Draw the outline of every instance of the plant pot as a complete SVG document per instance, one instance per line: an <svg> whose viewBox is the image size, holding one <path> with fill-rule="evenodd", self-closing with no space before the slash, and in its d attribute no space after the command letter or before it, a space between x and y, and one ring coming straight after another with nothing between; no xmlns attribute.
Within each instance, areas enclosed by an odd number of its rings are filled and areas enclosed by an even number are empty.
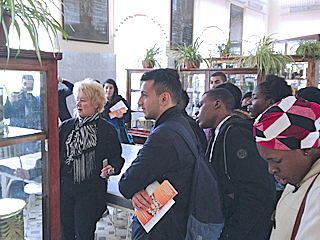
<svg viewBox="0 0 320 240"><path fill-rule="evenodd" d="M2 25L0 27L0 46L6 46L7 41L6 40L6 39ZM5 22L7 29L8 32L9 30L9 29L11 21L11 15L7 13L4 13L3 16L3 18Z"/></svg>
<svg viewBox="0 0 320 240"><path fill-rule="evenodd" d="M143 68L153 68L155 65L155 61L153 60L149 60L147 65L147 61L145 60L142 61Z"/></svg>
<svg viewBox="0 0 320 240"><path fill-rule="evenodd" d="M196 68L200 68L200 61L198 60L196 60L192 62L189 60L187 60L186 64L186 68L189 69Z"/></svg>
<svg viewBox="0 0 320 240"><path fill-rule="evenodd" d="M230 55L230 53L226 53L220 52L220 58L228 58Z"/></svg>

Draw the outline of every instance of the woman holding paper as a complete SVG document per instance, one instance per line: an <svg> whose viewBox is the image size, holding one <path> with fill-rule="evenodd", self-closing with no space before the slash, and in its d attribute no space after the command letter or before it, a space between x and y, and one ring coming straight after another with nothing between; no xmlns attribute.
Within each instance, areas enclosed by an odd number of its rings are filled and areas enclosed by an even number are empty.
<svg viewBox="0 0 320 240"><path fill-rule="evenodd" d="M132 143L132 139L128 134L125 127L125 123L130 122L131 120L131 112L130 107L128 103L122 96L118 94L118 89L116 83L113 79L108 79L103 83L103 87L106 93L107 103L103 112L102 116L115 126L117 129L120 142L125 143Z"/></svg>
<svg viewBox="0 0 320 240"><path fill-rule="evenodd" d="M100 218L106 207L106 181L105 183L106 174L119 174L124 163L124 159L121 156L122 152L121 145L117 137L117 132L114 126L101 117L101 113L106 102L104 91L101 85L93 81L86 80L75 83L73 92L77 105L77 117L66 120L59 127L60 180L60 200L61 240L93 240L96 223Z"/></svg>

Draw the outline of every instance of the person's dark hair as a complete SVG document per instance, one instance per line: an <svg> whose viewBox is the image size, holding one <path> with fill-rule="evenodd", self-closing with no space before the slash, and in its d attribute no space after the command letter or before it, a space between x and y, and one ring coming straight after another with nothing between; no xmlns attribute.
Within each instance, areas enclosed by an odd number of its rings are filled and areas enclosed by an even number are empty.
<svg viewBox="0 0 320 240"><path fill-rule="evenodd" d="M233 96L230 91L224 88L215 88L210 90L205 93L210 100L213 101L217 100L219 99L225 106L227 110L232 112L234 109L235 101Z"/></svg>
<svg viewBox="0 0 320 240"><path fill-rule="evenodd" d="M251 99L252 95L252 92L249 92L245 93L242 97L241 101L243 101L245 98L250 97Z"/></svg>
<svg viewBox="0 0 320 240"><path fill-rule="evenodd" d="M222 80L224 83L227 82L227 79L225 74L221 72L216 72L212 74L211 77L218 76L220 76Z"/></svg>
<svg viewBox="0 0 320 240"><path fill-rule="evenodd" d="M118 89L116 83L113 79L108 79L104 81L102 87L103 85L103 89L104 87L107 83L112 84L114 88L114 92L113 94L110 102L112 103L116 101L119 96L118 91Z"/></svg>
<svg viewBox="0 0 320 240"><path fill-rule="evenodd" d="M185 109L186 108L188 104L190 99L186 91L182 89L181 96L181 98L179 102L179 106L181 109Z"/></svg>
<svg viewBox="0 0 320 240"><path fill-rule="evenodd" d="M215 87L215 89L219 88L223 88L229 90L232 95L234 99L235 103L234 104L234 109L240 109L241 107L241 101L242 93L240 89L235 85L231 83L224 83Z"/></svg>
<svg viewBox="0 0 320 240"><path fill-rule="evenodd" d="M22 80L25 79L26 80L30 80L34 81L34 79L32 75L29 75L27 74L22 76Z"/></svg>
<svg viewBox="0 0 320 240"><path fill-rule="evenodd" d="M164 69L158 69L147 72L146 72L142 75L141 80L142 81L154 80L153 88L158 96L164 92L168 92L170 95L174 104L176 104L179 102L181 95L181 83L179 79L179 75L175 69L171 69L168 68Z"/></svg>
<svg viewBox="0 0 320 240"><path fill-rule="evenodd" d="M320 105L320 89L316 87L312 86L308 87L303 88L296 92L296 96L300 97L310 102L314 102Z"/></svg>
<svg viewBox="0 0 320 240"><path fill-rule="evenodd" d="M284 78L279 77L275 75L266 75L266 80L258 85L257 87L259 90L264 96L265 100L272 99L275 103L279 101L283 98L285 97L292 96L292 90L290 86L287 83Z"/></svg>

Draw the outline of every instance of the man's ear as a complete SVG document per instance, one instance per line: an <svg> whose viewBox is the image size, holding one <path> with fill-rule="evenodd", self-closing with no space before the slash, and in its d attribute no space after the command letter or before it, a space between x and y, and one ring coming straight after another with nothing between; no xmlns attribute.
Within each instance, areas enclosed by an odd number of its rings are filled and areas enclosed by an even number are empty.
<svg viewBox="0 0 320 240"><path fill-rule="evenodd" d="M164 92L159 96L160 98L160 104L162 105L166 105L170 103L171 103L171 96L168 92Z"/></svg>
<svg viewBox="0 0 320 240"><path fill-rule="evenodd" d="M213 108L216 109L220 108L222 104L221 100L217 99L218 100L214 100L213 104Z"/></svg>
<svg viewBox="0 0 320 240"><path fill-rule="evenodd" d="M267 102L267 106L269 107L275 103L276 102L272 99L268 99Z"/></svg>

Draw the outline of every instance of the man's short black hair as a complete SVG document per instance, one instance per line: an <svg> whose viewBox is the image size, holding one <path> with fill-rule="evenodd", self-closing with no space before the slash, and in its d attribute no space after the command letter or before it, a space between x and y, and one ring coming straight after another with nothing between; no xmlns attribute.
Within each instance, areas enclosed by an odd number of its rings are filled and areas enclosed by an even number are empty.
<svg viewBox="0 0 320 240"><path fill-rule="evenodd" d="M225 106L228 111L232 111L234 110L235 102L234 98L230 91L224 88L215 88L210 90L205 93L209 98L211 101L220 100Z"/></svg>
<svg viewBox="0 0 320 240"><path fill-rule="evenodd" d="M146 72L142 75L141 80L142 81L154 80L154 82L153 87L157 95L158 96L164 92L168 92L170 95L174 104L176 104L179 102L181 95L182 88L181 87L181 83L179 79L179 75L177 72L177 70L173 69L165 68L167 69L158 69L147 72Z"/></svg>
<svg viewBox="0 0 320 240"><path fill-rule="evenodd" d="M179 106L181 109L185 109L186 108L188 104L190 99L186 91L182 89L180 102L179 105Z"/></svg>
<svg viewBox="0 0 320 240"><path fill-rule="evenodd" d="M32 75L31 75L26 74L22 76L22 80L25 79L26 80L30 80L34 81L34 79Z"/></svg>
<svg viewBox="0 0 320 240"><path fill-rule="evenodd" d="M227 78L225 74L222 72L216 72L212 74L211 77L220 76L222 81L225 83L226 81L227 83Z"/></svg>

